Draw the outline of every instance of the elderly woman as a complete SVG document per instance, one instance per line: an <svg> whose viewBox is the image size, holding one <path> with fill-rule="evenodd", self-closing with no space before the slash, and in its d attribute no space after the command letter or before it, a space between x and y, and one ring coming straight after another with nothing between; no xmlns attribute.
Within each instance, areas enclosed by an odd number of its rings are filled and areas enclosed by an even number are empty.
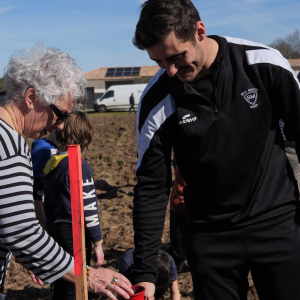
<svg viewBox="0 0 300 300"><path fill-rule="evenodd" d="M11 57L5 73L5 83L8 90L5 103L0 109L0 241L0 281L4 278L6 273L7 261L11 253L28 269L44 282L49 283L61 278L74 283L74 258L64 251L41 227L36 219L34 207L32 181L33 177L30 151L22 135L35 139L38 139L57 128L63 129L64 122L70 115L73 110L79 107L85 97L84 90L86 83L85 77L73 59L67 54L57 49L45 48L38 44L28 52ZM123 275L104 268L98 269L90 268L88 283L89 291L104 294L110 298L116 300L113 291L127 299L129 299L128 293L133 293L130 282Z"/></svg>

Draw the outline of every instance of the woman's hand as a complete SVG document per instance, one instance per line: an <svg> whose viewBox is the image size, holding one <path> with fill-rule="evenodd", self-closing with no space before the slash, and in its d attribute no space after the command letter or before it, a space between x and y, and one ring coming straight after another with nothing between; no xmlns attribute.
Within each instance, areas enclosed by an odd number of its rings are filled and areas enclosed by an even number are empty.
<svg viewBox="0 0 300 300"><path fill-rule="evenodd" d="M94 246L95 255L95 259L96 263L95 264L95 268L99 267L103 264L104 258L104 254L102 248L102 244L99 244Z"/></svg>
<svg viewBox="0 0 300 300"><path fill-rule="evenodd" d="M105 268L95 269L91 267L90 270L90 274L88 280L88 289L89 291L97 294L101 294L106 296L113 300L117 300L118 299L111 293L114 292L126 299L129 299L129 295L134 293L131 287L131 283L126 277L121 274ZM112 284L113 277L117 279L117 282L114 284Z"/></svg>
<svg viewBox="0 0 300 300"><path fill-rule="evenodd" d="M39 284L41 286L44 284L43 281L42 282L40 278L39 278L29 270L27 269L32 279L32 280L35 284Z"/></svg>
<svg viewBox="0 0 300 300"><path fill-rule="evenodd" d="M33 282L36 284L39 284L41 286L44 284L42 280L38 277L31 271L27 268L15 257L15 261L18 265L19 264L26 269L29 273Z"/></svg>

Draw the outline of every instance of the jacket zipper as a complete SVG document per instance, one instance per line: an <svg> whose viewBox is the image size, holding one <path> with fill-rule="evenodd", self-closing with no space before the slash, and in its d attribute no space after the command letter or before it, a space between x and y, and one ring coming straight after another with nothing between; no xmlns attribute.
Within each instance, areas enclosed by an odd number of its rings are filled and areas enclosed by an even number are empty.
<svg viewBox="0 0 300 300"><path fill-rule="evenodd" d="M214 76L215 74L213 69L212 72L212 77L213 91L215 99L215 103L213 103L211 102L212 107L214 114L215 117L218 117L219 115L218 104L218 100L217 98L218 94L215 86L216 86L215 80L215 76Z"/></svg>

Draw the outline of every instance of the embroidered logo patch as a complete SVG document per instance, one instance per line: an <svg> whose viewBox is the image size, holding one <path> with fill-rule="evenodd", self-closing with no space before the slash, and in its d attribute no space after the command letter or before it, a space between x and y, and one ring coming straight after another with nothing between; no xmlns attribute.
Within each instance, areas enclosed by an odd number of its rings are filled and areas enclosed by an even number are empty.
<svg viewBox="0 0 300 300"><path fill-rule="evenodd" d="M189 122L193 122L197 120L197 117L191 117L190 119L190 114L183 116L181 122L180 120L179 125L181 125Z"/></svg>
<svg viewBox="0 0 300 300"><path fill-rule="evenodd" d="M256 104L257 100L258 92L257 94L258 90L257 88L251 88L245 91L241 94L248 103L251 104L250 108L254 108L258 106L258 104Z"/></svg>

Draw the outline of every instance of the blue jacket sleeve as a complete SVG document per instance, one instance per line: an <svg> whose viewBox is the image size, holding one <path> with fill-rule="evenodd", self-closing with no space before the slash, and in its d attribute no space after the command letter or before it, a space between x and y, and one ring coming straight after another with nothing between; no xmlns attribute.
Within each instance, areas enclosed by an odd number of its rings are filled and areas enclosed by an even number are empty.
<svg viewBox="0 0 300 300"><path fill-rule="evenodd" d="M99 214L97 200L96 192L92 175L92 171L90 167L84 159L82 162L82 169L83 189L84 211L85 222L85 226L91 238L94 245L102 241L102 233L99 218Z"/></svg>

